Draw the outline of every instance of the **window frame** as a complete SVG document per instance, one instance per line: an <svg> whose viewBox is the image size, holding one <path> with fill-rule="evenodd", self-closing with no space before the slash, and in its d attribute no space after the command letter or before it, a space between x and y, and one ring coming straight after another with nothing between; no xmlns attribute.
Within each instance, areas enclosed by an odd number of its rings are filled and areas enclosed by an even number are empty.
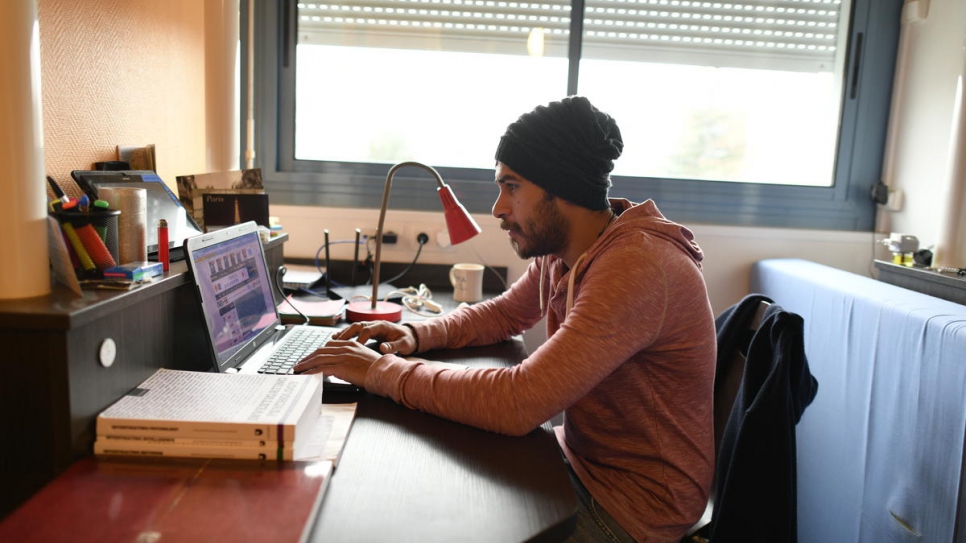
<svg viewBox="0 0 966 543"><path fill-rule="evenodd" d="M665 215L676 222L765 227L780 227L868 232L874 231L876 206L869 192L880 181L898 42L902 0L857 0L852 8L834 184L830 187L811 187L713 181L614 176L611 195L638 202L653 198ZM248 1L255 1L254 56L255 166L262 169L263 181L273 203L280 204L379 209L389 165L298 160L294 160L295 66L294 1L241 0L241 26L247 28ZM489 213L496 194L491 170L461 168L437 168L465 206L473 213ZM398 172L395 177L413 188L392 193L393 209L438 211L438 201L427 194L436 184L429 175L415 168ZM580 21L571 21L571 70L567 93L576 94L577 61L572 52L579 51ZM583 0L573 0L573 12L583 11ZM247 49L247 32L242 31L242 51ZM243 87L241 104L247 104L247 88ZM242 60L242 73L248 73L247 60ZM482 154L494 152L497 141L492 149L481 149Z"/></svg>

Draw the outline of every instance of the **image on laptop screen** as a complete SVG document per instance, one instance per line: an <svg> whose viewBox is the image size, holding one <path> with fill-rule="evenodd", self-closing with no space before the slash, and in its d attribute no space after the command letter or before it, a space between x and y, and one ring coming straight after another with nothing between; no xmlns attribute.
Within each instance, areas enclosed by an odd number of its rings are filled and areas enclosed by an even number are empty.
<svg viewBox="0 0 966 543"><path fill-rule="evenodd" d="M194 250L190 256L196 274L195 278L203 304L204 315L219 368L243 347L277 323L277 315L257 232L253 230L240 236L231 238Z"/></svg>

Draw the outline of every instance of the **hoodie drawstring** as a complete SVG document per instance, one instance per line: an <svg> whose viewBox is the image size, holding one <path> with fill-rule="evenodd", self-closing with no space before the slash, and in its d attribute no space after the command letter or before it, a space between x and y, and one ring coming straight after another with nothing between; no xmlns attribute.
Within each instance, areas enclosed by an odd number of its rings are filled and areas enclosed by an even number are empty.
<svg viewBox="0 0 966 543"><path fill-rule="evenodd" d="M540 265L539 300L539 304L541 316L546 316L545 310L547 309L545 306L544 290L545 288L545 270L544 266L545 262L545 257L541 257L539 267Z"/></svg>
<svg viewBox="0 0 966 543"><path fill-rule="evenodd" d="M577 274L576 272L579 266L587 255L584 252L578 259L573 267L570 271L570 275L568 281L567 295L564 318L566 318L573 306L575 278Z"/></svg>

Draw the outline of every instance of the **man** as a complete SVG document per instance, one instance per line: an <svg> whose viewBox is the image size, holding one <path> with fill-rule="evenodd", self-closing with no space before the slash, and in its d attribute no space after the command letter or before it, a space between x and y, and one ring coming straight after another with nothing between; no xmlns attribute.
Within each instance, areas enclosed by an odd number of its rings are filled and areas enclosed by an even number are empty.
<svg viewBox="0 0 966 543"><path fill-rule="evenodd" d="M607 197L614 160L622 153L623 143L616 121L582 97L569 97L523 115L508 127L497 148L495 178L500 192L492 210L520 258L534 258L524 275L499 297L454 312L442 318L402 325L383 322L356 323L343 330L331 344L303 360L295 369L301 372L324 371L413 408L483 429L513 435L524 435L562 411L564 423L555 430L581 503L574 541L677 541L704 511L713 472L712 387L716 352L714 322L700 265L703 255L689 230L664 218L651 200L639 205ZM504 340L537 324L546 315L548 339L518 366L502 369L450 370L406 360L403 356L436 349L489 344ZM381 354L362 345L371 338L381 341Z"/></svg>

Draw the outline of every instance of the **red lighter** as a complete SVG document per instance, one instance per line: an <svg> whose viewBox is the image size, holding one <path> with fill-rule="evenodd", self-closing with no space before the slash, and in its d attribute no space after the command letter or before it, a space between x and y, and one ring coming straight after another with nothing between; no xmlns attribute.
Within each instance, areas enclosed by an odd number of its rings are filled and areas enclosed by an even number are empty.
<svg viewBox="0 0 966 543"><path fill-rule="evenodd" d="M158 226L158 248L159 260L162 264L162 268L165 273L169 270L169 250L168 227L167 223L165 219L160 219Z"/></svg>

